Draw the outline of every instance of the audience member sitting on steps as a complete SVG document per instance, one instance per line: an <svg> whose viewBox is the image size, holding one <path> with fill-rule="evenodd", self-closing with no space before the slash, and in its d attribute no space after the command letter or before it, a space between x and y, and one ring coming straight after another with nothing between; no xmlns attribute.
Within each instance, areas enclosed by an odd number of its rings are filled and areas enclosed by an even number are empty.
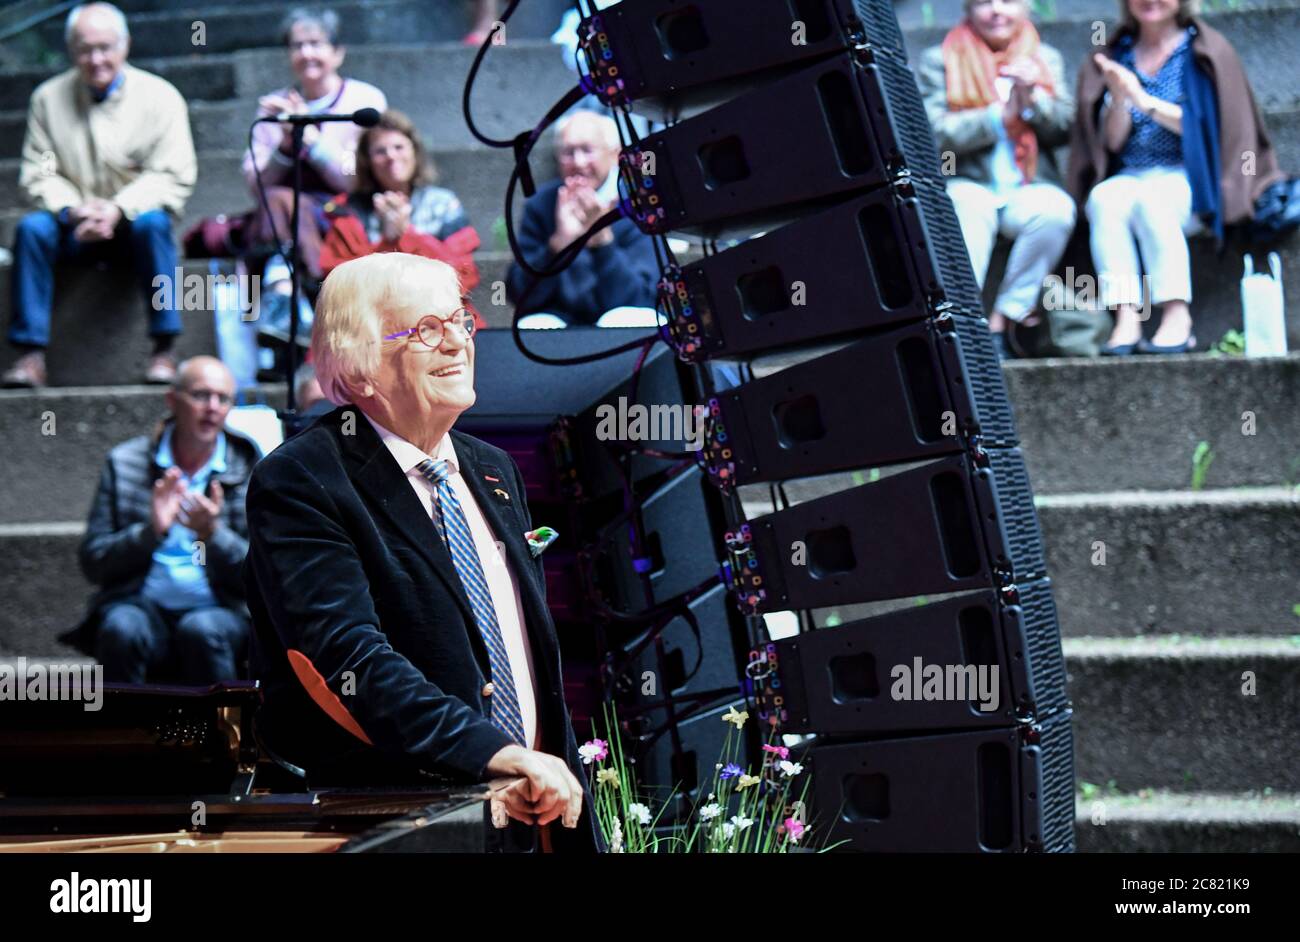
<svg viewBox="0 0 1300 942"><path fill-rule="evenodd" d="M258 118L280 113L349 114L366 107L382 112L388 107L383 91L363 81L343 78L339 73L346 51L338 42L339 18L333 10L292 9L283 22L283 36L296 84L259 98ZM335 194L351 191L354 182L356 145L363 129L350 122L330 122L305 127L302 153L302 181L298 233L304 288L312 295L323 275L320 263L322 243L328 224L323 207ZM251 150L244 156L243 173L259 209L246 241L252 246L274 244L276 234L287 243L291 237L293 164L291 125L264 123L256 126ZM278 254L269 260L264 270L258 331L265 335L287 343L289 328L289 269ZM304 302L297 341L305 347L310 343L310 309ZM258 193L258 174L266 191L269 216L263 211Z"/></svg>
<svg viewBox="0 0 1300 942"><path fill-rule="evenodd" d="M1076 206L1063 188L1052 149L1067 142L1074 108L1060 53L1040 41L1025 0L965 0L966 17L948 33L942 45L925 50L917 66L918 81L940 150L955 155L955 174L946 185L959 219L977 281L983 287L998 233L1014 240L1003 279L988 320L1001 356L1019 352L1013 325L1033 326L1044 280L1060 259L1076 223Z"/></svg>
<svg viewBox="0 0 1300 942"><path fill-rule="evenodd" d="M407 115L391 109L383 114L379 124L363 132L356 151L356 183L351 197L344 193L325 205L331 224L321 254L321 270L326 274L345 261L373 253L398 251L444 261L456 268L463 293L469 293L479 282L479 273L471 253L480 246L480 238L468 219L460 201L451 190L433 185L437 173L415 127Z"/></svg>
<svg viewBox="0 0 1300 942"><path fill-rule="evenodd" d="M11 288L13 316L8 338L21 354L3 377L4 386L31 387L45 385L56 262L105 262L134 269L147 305L154 347L143 376L147 382L170 383L175 377L175 362L170 352L182 322L172 303L155 304L157 275L173 280L178 259L171 232L195 184L197 167L185 100L168 81L127 64L130 37L124 15L109 3L94 3L75 7L67 18L65 36L73 67L39 85L30 97L19 184L37 210L23 217L16 230Z"/></svg>
<svg viewBox="0 0 1300 942"><path fill-rule="evenodd" d="M87 578L100 587L81 626L66 638L102 661L106 680L120 682L170 681L200 685L237 678L245 657L249 625L241 570L248 544L244 506L247 484L259 453L251 440L224 427L236 387L229 369L216 358L203 356L185 360L166 399L170 414L152 436L138 436L114 447L108 454L80 549L80 565Z"/></svg>
<svg viewBox="0 0 1300 942"><path fill-rule="evenodd" d="M1226 37L1195 17L1195 0L1120 0L1121 24L1106 49L1085 60L1080 72L1078 116L1071 150L1070 183L1074 196L1085 203L1102 304L1116 311L1116 322L1103 354L1178 353L1196 348L1189 305L1192 295L1190 256L1186 236L1206 229L1222 243L1224 227L1250 221L1259 195L1283 177L1241 62ZM1146 304L1162 307L1160 325L1150 341L1144 340L1139 309L1144 300L1138 253L1146 275ZM1243 172L1243 155L1253 155L1251 173Z"/></svg>
<svg viewBox="0 0 1300 942"><path fill-rule="evenodd" d="M653 242L624 216L590 240L570 266L557 275L540 280L523 301L521 328L543 328L595 324L599 326L654 326L658 269ZM559 123L556 136L556 155L561 178L542 186L526 205L518 239L524 257L535 269L549 264L558 252L576 239L618 202L618 158L620 147L616 125L611 118L588 111L577 111ZM532 279L517 263L512 265L507 280L508 297L517 305Z"/></svg>

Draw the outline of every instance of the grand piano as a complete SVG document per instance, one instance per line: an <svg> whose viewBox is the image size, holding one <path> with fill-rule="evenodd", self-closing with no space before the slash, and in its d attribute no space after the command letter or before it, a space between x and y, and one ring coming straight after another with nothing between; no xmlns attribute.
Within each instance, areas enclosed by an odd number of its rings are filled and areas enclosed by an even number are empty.
<svg viewBox="0 0 1300 942"><path fill-rule="evenodd" d="M79 701L10 701L0 704L0 853L7 852L344 852L483 852L487 827L483 802L508 781L470 786L432 778L425 784L395 787L334 786L312 781L307 773L274 756L258 744L253 720L261 698L257 682L228 682L204 688L104 684L101 709L91 711Z"/></svg>

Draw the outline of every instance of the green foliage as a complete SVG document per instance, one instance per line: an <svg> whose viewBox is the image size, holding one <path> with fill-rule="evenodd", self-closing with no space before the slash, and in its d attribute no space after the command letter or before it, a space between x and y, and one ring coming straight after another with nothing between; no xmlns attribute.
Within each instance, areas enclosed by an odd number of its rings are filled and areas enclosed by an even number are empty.
<svg viewBox="0 0 1300 942"><path fill-rule="evenodd" d="M1078 781L1077 786L1081 799L1088 800L1109 796L1113 797L1122 795L1115 779L1109 779L1104 786L1085 781Z"/></svg>
<svg viewBox="0 0 1300 942"><path fill-rule="evenodd" d="M1284 482L1285 485L1291 487L1300 487L1300 455L1289 462Z"/></svg>
<svg viewBox="0 0 1300 942"><path fill-rule="evenodd" d="M1240 330L1231 329L1226 332L1223 337L1210 348L1209 354L1213 356L1241 356L1245 354L1245 336Z"/></svg>
<svg viewBox="0 0 1300 942"><path fill-rule="evenodd" d="M1192 471L1191 490L1196 491L1202 490L1205 484L1207 474L1215 454L1209 442L1202 440L1197 444L1192 457Z"/></svg>
<svg viewBox="0 0 1300 942"><path fill-rule="evenodd" d="M1058 19L1058 14L1055 0L1030 0L1030 6L1031 14L1037 19L1044 21L1052 21Z"/></svg>

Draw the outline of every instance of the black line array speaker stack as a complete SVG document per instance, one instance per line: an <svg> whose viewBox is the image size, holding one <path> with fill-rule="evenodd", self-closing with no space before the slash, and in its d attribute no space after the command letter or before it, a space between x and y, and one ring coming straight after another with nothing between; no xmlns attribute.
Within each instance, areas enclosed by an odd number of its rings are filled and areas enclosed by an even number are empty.
<svg viewBox="0 0 1300 942"><path fill-rule="evenodd" d="M647 234L699 238L715 249L690 264L671 263L663 272L659 300L671 344L686 363L732 360L785 365L726 391L707 390L709 418L701 459L703 477L725 497L726 532L717 532L730 602L755 631L742 682L768 731L794 737L813 778L813 829L865 851L1068 851L1074 849L1073 747L1059 631L1033 498L999 364L928 124L890 0L624 0L584 21L579 31L594 90L604 101L665 120L667 127L624 148L620 163L625 210ZM778 638L763 634L764 615L802 611L801 631ZM754 496L777 489L794 496L765 511Z"/></svg>

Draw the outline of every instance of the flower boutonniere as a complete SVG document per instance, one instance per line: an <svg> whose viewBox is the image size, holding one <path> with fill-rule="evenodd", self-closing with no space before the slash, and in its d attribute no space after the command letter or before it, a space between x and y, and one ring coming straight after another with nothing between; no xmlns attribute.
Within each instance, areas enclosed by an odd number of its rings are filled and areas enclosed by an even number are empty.
<svg viewBox="0 0 1300 942"><path fill-rule="evenodd" d="M541 555L559 536L557 531L547 526L541 526L533 530L528 531L524 534L530 549L531 554L535 558Z"/></svg>

